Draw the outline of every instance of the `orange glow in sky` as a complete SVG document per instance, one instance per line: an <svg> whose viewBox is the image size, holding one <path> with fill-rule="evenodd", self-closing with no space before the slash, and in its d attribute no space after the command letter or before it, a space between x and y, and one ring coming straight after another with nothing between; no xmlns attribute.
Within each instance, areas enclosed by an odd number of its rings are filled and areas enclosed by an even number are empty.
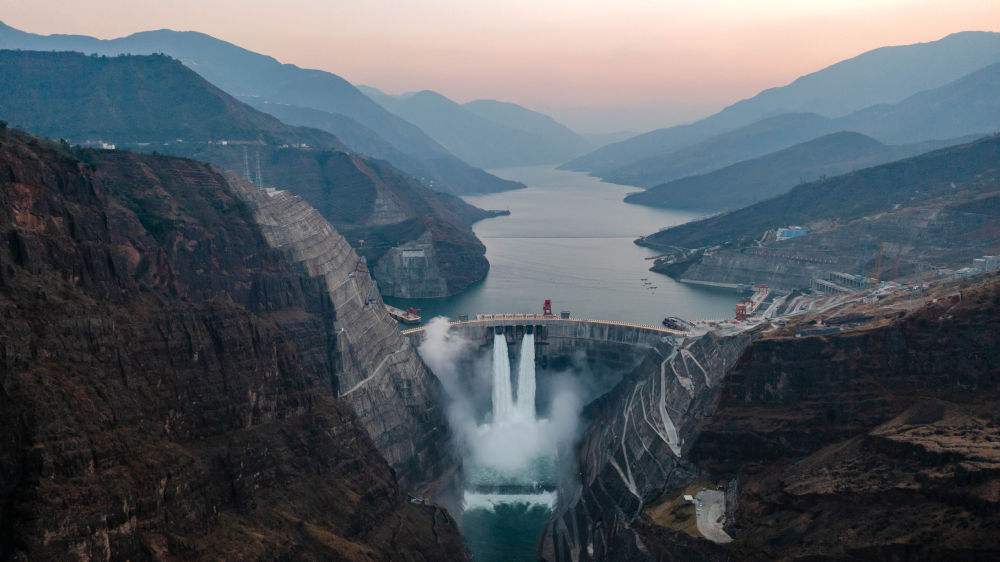
<svg viewBox="0 0 1000 562"><path fill-rule="evenodd" d="M803 74L881 46L931 41L962 30L1000 31L1000 0L835 0L714 0L699 3L675 0L350 0L284 0L280 2L257 0L128 0L50 0L43 2L0 0L0 18L8 25L37 34L68 33L113 38L144 30L165 28L200 31L289 63L331 71L356 84L372 85L390 93L432 88L459 102L480 98L500 99L567 116L577 109L611 111L629 108L656 108L662 125L691 120L769 87L784 85Z"/></svg>

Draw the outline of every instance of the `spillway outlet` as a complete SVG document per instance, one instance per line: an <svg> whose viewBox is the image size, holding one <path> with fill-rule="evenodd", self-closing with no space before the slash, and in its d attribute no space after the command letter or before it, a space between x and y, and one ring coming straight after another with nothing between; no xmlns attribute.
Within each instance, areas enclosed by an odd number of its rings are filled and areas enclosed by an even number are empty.
<svg viewBox="0 0 1000 562"><path fill-rule="evenodd" d="M537 494L547 492L553 492L557 491L557 487L554 483L548 482L539 482L535 483L518 483L496 484L479 484L471 486L466 490L480 494L507 495L516 495Z"/></svg>

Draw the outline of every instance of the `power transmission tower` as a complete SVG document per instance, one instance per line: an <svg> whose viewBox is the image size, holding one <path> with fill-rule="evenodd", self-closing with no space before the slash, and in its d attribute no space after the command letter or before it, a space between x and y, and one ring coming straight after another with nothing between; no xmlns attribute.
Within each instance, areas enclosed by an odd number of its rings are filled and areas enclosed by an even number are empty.
<svg viewBox="0 0 1000 562"><path fill-rule="evenodd" d="M246 146L243 146L243 158L244 176L247 181L251 181L248 160L248 156Z"/></svg>
<svg viewBox="0 0 1000 562"><path fill-rule="evenodd" d="M256 161L257 187L263 191L264 187L260 163L259 155L259 151L255 153Z"/></svg>

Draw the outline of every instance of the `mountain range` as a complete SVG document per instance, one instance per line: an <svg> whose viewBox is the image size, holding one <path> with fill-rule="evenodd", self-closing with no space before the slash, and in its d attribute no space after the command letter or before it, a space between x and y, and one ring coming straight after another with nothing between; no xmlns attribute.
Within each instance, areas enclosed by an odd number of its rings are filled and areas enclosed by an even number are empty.
<svg viewBox="0 0 1000 562"><path fill-rule="evenodd" d="M366 137L368 145L391 146L394 150L369 155L389 160L415 177L424 178L438 190L461 194L499 191L523 187L518 183L502 179L472 167L454 156L414 125L379 106L344 79L332 73L280 63L271 57L253 52L202 33L161 30L136 33L122 38L104 40L82 35L40 35L23 32L0 22L0 48L69 51L110 55L163 53L178 59L213 84L232 95L332 113L335 117L324 122L327 132L340 136L342 126L352 132L344 138ZM396 158L398 154L407 155L406 159Z"/></svg>
<svg viewBox="0 0 1000 562"><path fill-rule="evenodd" d="M743 160L756 157L837 131L852 131L864 134L886 143L903 144L948 139L976 134L985 135L1000 130L1000 98L994 94L1000 90L1000 62L986 67L938 88L918 93L898 103L877 105L837 118L827 118L814 113L790 113L764 119L743 127L724 133L669 154L640 160L607 172L603 176L607 181L648 187L694 174L706 173Z"/></svg>
<svg viewBox="0 0 1000 562"><path fill-rule="evenodd" d="M738 102L711 116L694 123L656 130L600 148L565 164L563 168L587 172L615 181L622 179L622 170L641 161L654 161L719 135L765 119L791 113L813 113L826 118L840 118L879 104L897 104L921 92L942 87L1000 61L1000 33L982 32L962 32L928 43L880 48L840 62L798 79L786 86L766 90L752 98ZM652 172L639 185L650 186L678 178L658 176ZM921 139L885 138L881 135L858 130L885 142L914 142ZM837 125L819 132L815 136L853 128ZM954 138L974 131L952 131L945 135ZM629 177L632 182L643 166L635 165ZM809 139L801 138L791 144ZM736 161L725 161L722 166Z"/></svg>
<svg viewBox="0 0 1000 562"><path fill-rule="evenodd" d="M835 176L856 170L916 155L952 144L957 144L955 140L928 142L897 146L883 144L870 137L857 133L844 131L830 134L760 157L743 161L705 174L689 176L628 195L624 201L653 207L692 209L711 211L737 209L786 192L796 185L829 176Z"/></svg>
<svg viewBox="0 0 1000 562"><path fill-rule="evenodd" d="M981 192L997 191L1000 180L1000 136L992 136L983 139L860 170L854 172L799 185L782 195L733 211L666 229L643 238L641 243L658 248L697 248L759 238L767 230L790 225L812 226L845 224L861 218L937 200L948 202L957 201L959 192L974 195Z"/></svg>
<svg viewBox="0 0 1000 562"><path fill-rule="evenodd" d="M471 231L471 223L490 215L452 195L434 191L383 161L369 159L343 151L343 145L335 136L317 129L291 126L236 100L173 58L163 55L125 56L87 56L80 53L0 50L0 115L12 125L77 145L100 141L139 151L155 151L207 161L263 185L287 189L301 196L343 232L361 234L347 237L376 269L389 250L405 244L426 246L438 268L428 271L433 280L421 280L421 289L399 286L397 294L436 296L453 294L485 276L488 267L483 246ZM386 287L399 272L383 268Z"/></svg>
<svg viewBox="0 0 1000 562"><path fill-rule="evenodd" d="M549 117L514 104L490 100L478 100L463 104L459 104L436 92L428 90L395 96L386 94L374 88L363 86L362 91L386 109L415 124L459 157L471 164L485 168L493 168L561 163L594 147L589 141Z"/></svg>

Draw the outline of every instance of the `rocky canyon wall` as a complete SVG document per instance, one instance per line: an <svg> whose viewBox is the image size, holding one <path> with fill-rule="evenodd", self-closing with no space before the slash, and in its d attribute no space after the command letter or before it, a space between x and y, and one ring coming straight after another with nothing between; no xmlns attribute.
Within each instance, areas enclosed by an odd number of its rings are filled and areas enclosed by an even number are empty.
<svg viewBox="0 0 1000 562"><path fill-rule="evenodd" d="M286 191L263 191L230 176L239 194L249 203L269 245L285 254L304 274L317 281L328 297L332 310L330 329L334 341L328 348L332 361L331 384L338 398L348 403L379 449L407 485L414 486L437 477L451 465L446 448L447 428L440 405L440 384L429 372L384 307L376 283L349 244L320 214L301 198Z"/></svg>
<svg viewBox="0 0 1000 562"><path fill-rule="evenodd" d="M710 334L700 338L677 343L669 339L659 342L649 353L641 364L608 393L589 405L583 414L587 428L576 451L579 481L560 489L558 507L544 534L540 554L546 560L624 559L635 555L639 542L630 525L641 513L645 504L659 496L665 487L691 470L686 459L698 421L714 411L724 378L749 342L748 335L724 338Z"/></svg>
<svg viewBox="0 0 1000 562"><path fill-rule="evenodd" d="M0 128L0 443L0 559L264 559L437 560L463 556L456 528L442 511L405 502L405 491L369 433L373 426L361 404L380 400L374 392L337 398L372 372L364 361L382 362L383 356L368 351L369 340L393 347L393 336L378 325L347 333L353 305L342 303L323 279L305 274L257 223L253 208L236 196L226 179L205 165L186 160L110 151L77 151ZM422 474L421 468L419 438L402 446L396 436L378 443L406 475Z"/></svg>

